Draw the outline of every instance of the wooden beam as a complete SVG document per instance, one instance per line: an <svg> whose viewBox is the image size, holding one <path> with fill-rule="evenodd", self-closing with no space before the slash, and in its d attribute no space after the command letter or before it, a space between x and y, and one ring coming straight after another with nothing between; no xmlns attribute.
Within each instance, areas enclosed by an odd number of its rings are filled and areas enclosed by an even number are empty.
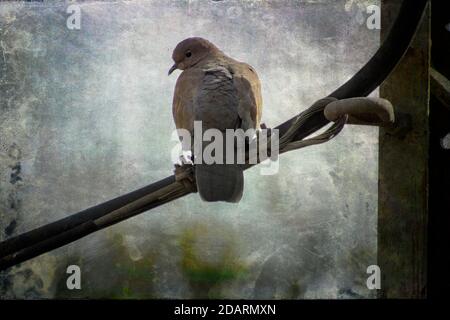
<svg viewBox="0 0 450 320"><path fill-rule="evenodd" d="M414 39L400 63L380 88L380 96L392 102L397 113L406 114L410 119L411 127L407 132L390 128L380 128L379 141L379 165L378 264L381 270L381 288L379 298L426 298L427 234L428 179L429 103L430 27L430 5L428 5ZM382 0L382 26L381 35L382 39L386 36L399 8L399 1Z"/></svg>

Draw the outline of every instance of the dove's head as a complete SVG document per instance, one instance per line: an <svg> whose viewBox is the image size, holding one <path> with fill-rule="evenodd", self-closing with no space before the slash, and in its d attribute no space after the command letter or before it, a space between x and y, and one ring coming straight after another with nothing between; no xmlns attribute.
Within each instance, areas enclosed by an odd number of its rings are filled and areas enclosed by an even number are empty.
<svg viewBox="0 0 450 320"><path fill-rule="evenodd" d="M169 76L175 69L185 70L195 65L202 60L215 53L219 52L219 49L213 44L207 40L199 37L194 37L192 38L188 38L180 42L175 48L173 52L172 57L175 63L168 72Z"/></svg>

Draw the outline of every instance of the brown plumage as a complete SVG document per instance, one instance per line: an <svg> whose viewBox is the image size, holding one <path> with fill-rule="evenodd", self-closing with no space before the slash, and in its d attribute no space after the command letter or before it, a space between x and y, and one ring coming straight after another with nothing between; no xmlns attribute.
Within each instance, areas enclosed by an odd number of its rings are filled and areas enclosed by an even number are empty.
<svg viewBox="0 0 450 320"><path fill-rule="evenodd" d="M244 130L259 128L262 110L262 101L260 81L254 69L248 64L234 60L226 55L212 43L205 39L196 37L186 39L179 43L174 50L172 57L175 63L169 72L169 76L176 69L183 70L178 79L176 84L173 101L173 115L177 129L183 128L189 130L193 136L194 120L202 120L203 130L213 128L221 130L242 128ZM242 195L243 183L243 173L239 166L233 165L203 165L196 165L196 174L197 184L201 197L207 201L222 201L235 202L239 201Z"/></svg>

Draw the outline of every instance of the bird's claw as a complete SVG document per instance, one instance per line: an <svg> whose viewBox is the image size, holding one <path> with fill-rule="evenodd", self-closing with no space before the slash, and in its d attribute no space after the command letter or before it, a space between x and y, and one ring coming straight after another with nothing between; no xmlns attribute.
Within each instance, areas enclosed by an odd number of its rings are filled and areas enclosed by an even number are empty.
<svg viewBox="0 0 450 320"><path fill-rule="evenodd" d="M186 152L182 151L184 152L180 155L179 160L175 165L174 173L177 181L180 181L186 178L189 178L189 176L192 176L193 170L193 166L192 155L190 152Z"/></svg>
<svg viewBox="0 0 450 320"><path fill-rule="evenodd" d="M194 171L194 167L191 161L191 164L184 163L180 164L175 164L174 174L175 176L175 180L182 183L186 188L193 192L197 192L196 185Z"/></svg>
<svg viewBox="0 0 450 320"><path fill-rule="evenodd" d="M193 165L192 155L191 152L185 152L183 151L179 158L179 162L175 165L183 166L184 165Z"/></svg>

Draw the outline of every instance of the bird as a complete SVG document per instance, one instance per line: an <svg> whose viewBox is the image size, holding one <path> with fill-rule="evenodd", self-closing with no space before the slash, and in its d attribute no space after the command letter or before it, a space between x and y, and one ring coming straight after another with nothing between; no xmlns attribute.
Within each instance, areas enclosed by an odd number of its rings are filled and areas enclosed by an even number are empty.
<svg viewBox="0 0 450 320"><path fill-rule="evenodd" d="M188 130L192 138L194 134L194 121L202 121L202 130L217 129L224 133L226 129L258 130L260 126L262 111L262 103L261 84L255 69L249 64L235 60L227 55L209 40L199 37L190 37L178 43L172 53L173 65L169 70L168 76L178 69L182 71L177 79L174 92L172 107L172 112L176 128ZM208 202L220 201L234 203L240 202L243 194L244 183L243 168L237 164L217 164L195 163L195 178L199 194L202 200ZM208 144L204 142L203 149Z"/></svg>

